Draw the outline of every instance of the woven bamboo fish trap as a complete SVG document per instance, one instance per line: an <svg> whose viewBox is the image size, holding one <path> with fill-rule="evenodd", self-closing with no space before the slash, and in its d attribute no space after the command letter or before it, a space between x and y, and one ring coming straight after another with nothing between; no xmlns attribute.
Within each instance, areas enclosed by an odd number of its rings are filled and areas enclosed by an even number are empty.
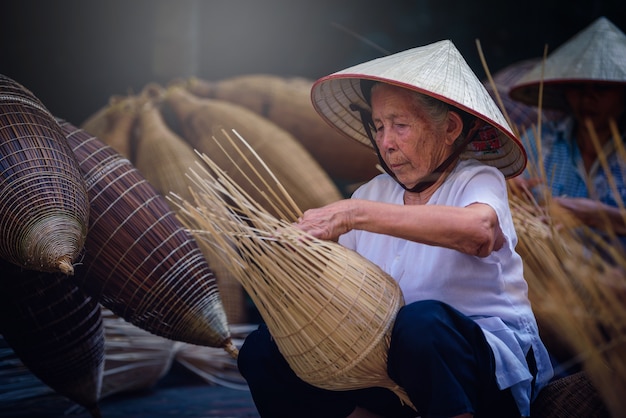
<svg viewBox="0 0 626 418"><path fill-rule="evenodd" d="M136 152L135 166L157 191L164 196L171 192L175 193L188 201L193 199L190 189L193 185L185 173L197 162L197 155L188 143L168 126L159 108L158 97L160 92L157 86L152 85L145 88L143 104L137 111L137 120L134 141ZM243 323L246 319L244 294L242 286L230 273L229 264L225 264L219 259L212 259L202 242L198 242L215 276L224 309L229 323Z"/></svg>
<svg viewBox="0 0 626 418"><path fill-rule="evenodd" d="M342 196L337 187L324 170L292 135L269 120L241 106L225 101L200 98L195 96L179 86L169 87L164 99L164 112L173 113L182 137L195 149L209 156L216 161L224 155L213 139L214 134L218 135L221 129L235 129L249 142L252 148L262 158L302 210L321 206L339 200ZM217 162L231 175L236 182L244 185L253 198L262 202L257 190L244 181L246 164L233 152L237 159L232 161L222 160ZM229 147L229 143L222 143L222 147Z"/></svg>
<svg viewBox="0 0 626 418"><path fill-rule="evenodd" d="M109 103L86 119L81 125L80 128L88 132L106 144L110 146L124 157L133 162L136 154L132 140L132 136L136 120L136 111L138 106L139 98L131 95L125 96L113 96L109 99Z"/></svg>
<svg viewBox="0 0 626 418"><path fill-rule="evenodd" d="M89 212L89 204L85 185L77 163L55 119L33 93L7 76L0 76L0 258L27 269L45 272L59 272L73 275L73 264L82 248L86 237Z"/></svg>
<svg viewBox="0 0 626 418"><path fill-rule="evenodd" d="M196 78L188 80L187 88L197 96L231 102L242 106L266 118L293 135L332 178L348 182L365 182L380 173L376 167L378 158L371 148L364 146L357 141L350 141L322 120L312 106L310 95L313 80L301 77L289 77L267 74L245 74L211 82ZM241 132L247 138L246 134Z"/></svg>
<svg viewBox="0 0 626 418"><path fill-rule="evenodd" d="M6 262L0 262L4 277L0 281L0 332L22 362L32 373L56 392L85 407L93 417L100 417L98 405L102 380L104 363L104 334L99 304L80 290L73 281L61 273L49 273L23 269Z"/></svg>
<svg viewBox="0 0 626 418"><path fill-rule="evenodd" d="M59 121L84 175L91 204L89 231L81 266L76 278L85 291L117 315L139 327L160 336L174 340L223 348L234 356L238 349L232 344L227 322L214 276L197 243L172 212L165 198L156 191L130 162L97 138L65 121Z"/></svg>
<svg viewBox="0 0 626 418"><path fill-rule="evenodd" d="M267 198L281 215L277 218L263 208L268 205L256 202L215 163L207 155L202 155L203 166L190 174L201 189L195 198L195 205L181 200L181 216L198 238L212 244L215 255L231 261L233 271L249 294L268 326L281 352L296 374L305 381L317 387L334 390L347 390L375 386L386 387L395 392L404 403L411 404L403 389L389 378L386 371L387 352L392 328L397 311L404 303L401 291L396 282L379 268L358 254L336 243L314 239L291 224L301 212L274 176L272 183L263 182L269 171L257 154L257 172L268 171L246 180L265 188ZM224 130L224 134L235 147L235 141Z"/></svg>
<svg viewBox="0 0 626 418"><path fill-rule="evenodd" d="M547 211L512 196L511 200L513 217L519 237L517 249L524 261L525 276L529 286L529 295L542 335L549 350L556 346L556 352L568 352L566 360L575 362L584 370L591 383L588 388L595 388L612 416L621 416L626 407L626 351L626 257L607 247L604 255L587 245L594 237L591 231L586 231L584 239L566 214L561 211L555 212L556 207L549 205ZM610 254L614 261L606 259L606 254Z"/></svg>

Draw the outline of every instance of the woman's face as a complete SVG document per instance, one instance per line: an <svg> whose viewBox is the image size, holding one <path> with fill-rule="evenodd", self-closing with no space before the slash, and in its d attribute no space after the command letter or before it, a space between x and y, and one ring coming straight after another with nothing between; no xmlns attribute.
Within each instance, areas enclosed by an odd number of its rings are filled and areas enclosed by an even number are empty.
<svg viewBox="0 0 626 418"><path fill-rule="evenodd" d="M451 132L450 127L450 116L454 112L447 112L448 116L439 121L434 120L427 111L415 98L413 93L403 88L385 84L378 84L372 90L371 100L372 114L375 130L375 140L384 161L397 178L399 182L409 188L414 186L441 164L452 151L452 146L460 131Z"/></svg>
<svg viewBox="0 0 626 418"><path fill-rule="evenodd" d="M610 119L618 121L624 111L626 104L626 88L623 86L595 85L590 84L583 86L572 86L565 89L565 97L574 115L579 122L584 123L585 119L590 119L594 126L598 128L602 128L606 127Z"/></svg>

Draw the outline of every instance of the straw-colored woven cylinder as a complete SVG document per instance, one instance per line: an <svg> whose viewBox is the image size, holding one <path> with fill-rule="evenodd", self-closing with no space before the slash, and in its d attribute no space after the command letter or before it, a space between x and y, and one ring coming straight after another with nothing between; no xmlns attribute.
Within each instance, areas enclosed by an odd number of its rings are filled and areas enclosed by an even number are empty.
<svg viewBox="0 0 626 418"><path fill-rule="evenodd" d="M388 377L386 367L390 335L397 312L404 302L400 288L395 281L381 269L357 253L334 242L318 240L293 226L286 209L281 219L275 217L256 202L215 163L204 154L203 159L209 169L193 171L192 175L202 190L195 196L195 205L182 201L181 216L198 237L211 245L216 256L231 260L232 271L250 295L266 323L281 352L295 373L305 381L318 387L334 390L348 390L376 386L390 388L404 403L411 404L404 390ZM289 197L285 196L285 206L289 206Z"/></svg>
<svg viewBox="0 0 626 418"><path fill-rule="evenodd" d="M133 324L162 337L195 344L222 347L234 356L238 353L231 340L227 322L214 276L197 243L172 212L167 202L127 159L88 133L64 121L59 121L84 174L91 205L89 231L81 266L77 271L77 279L88 293L98 299L102 305Z"/></svg>
<svg viewBox="0 0 626 418"><path fill-rule="evenodd" d="M77 163L55 119L33 93L10 78L0 74L0 258L28 269L46 272L59 272L73 275L73 264L82 248L86 237L89 212L89 204L85 185Z"/></svg>
<svg viewBox="0 0 626 418"><path fill-rule="evenodd" d="M181 131L181 135L195 149L216 159L225 157L219 146L229 147L228 142L217 143L213 139L213 135L219 134L221 129L236 130L245 137L255 151L260 155L302 210L321 206L340 199L342 195L328 175L299 142L289 133L272 122L241 106L224 101L200 98L179 87L173 87L167 90L166 103L173 111ZM249 192L259 201L263 201L255 187L246 182L244 177L254 175L246 171L246 164L232 151L235 161L224 160L218 161L235 181L246 186Z"/></svg>
<svg viewBox="0 0 626 418"><path fill-rule="evenodd" d="M133 162L135 157L135 153L134 146L131 139L136 119L136 110L138 106L138 98L134 96L129 95L127 96L112 96L108 104L87 118L80 126L81 128L111 147L123 156Z"/></svg>
<svg viewBox="0 0 626 418"><path fill-rule="evenodd" d="M147 97L144 103L137 111L136 136L132 142L136 145L136 157L134 165L163 197L173 192L187 200L193 200L190 188L194 187L187 175L188 169L196 164L199 158L189 144L169 127L163 117L159 108L158 99L151 100ZM241 323L245 321L246 314L243 288L236 279L232 277L229 267L220 260L209 257L201 242L200 247L206 257L211 269L215 275L223 306L229 323Z"/></svg>
<svg viewBox="0 0 626 418"><path fill-rule="evenodd" d="M94 417L100 417L98 406L104 366L104 334L100 307L96 300L87 296L71 279L60 273L49 273L23 269L6 262L0 262L3 276L0 282L0 333L26 367L43 382L58 393L87 408Z"/></svg>
<svg viewBox="0 0 626 418"><path fill-rule="evenodd" d="M242 106L271 121L295 137L330 176L346 182L365 182L381 172L375 166L380 162L372 149L345 137L321 119L313 108L310 97L313 80L300 77L289 77L267 74L246 74L210 82L195 78L189 81L188 89L198 96L231 102Z"/></svg>

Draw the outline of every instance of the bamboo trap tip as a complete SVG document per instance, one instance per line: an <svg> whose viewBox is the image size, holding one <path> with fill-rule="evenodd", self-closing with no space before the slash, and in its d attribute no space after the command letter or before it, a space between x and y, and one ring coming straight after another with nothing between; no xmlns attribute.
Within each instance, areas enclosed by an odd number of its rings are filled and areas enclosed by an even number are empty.
<svg viewBox="0 0 626 418"><path fill-rule="evenodd" d="M74 268L68 256L64 256L58 260L57 266L60 272L66 275L73 275L74 273Z"/></svg>
<svg viewBox="0 0 626 418"><path fill-rule="evenodd" d="M238 348L236 347L232 341L233 340L228 339L228 340L225 344L224 348L227 353L234 359L237 360L239 352Z"/></svg>

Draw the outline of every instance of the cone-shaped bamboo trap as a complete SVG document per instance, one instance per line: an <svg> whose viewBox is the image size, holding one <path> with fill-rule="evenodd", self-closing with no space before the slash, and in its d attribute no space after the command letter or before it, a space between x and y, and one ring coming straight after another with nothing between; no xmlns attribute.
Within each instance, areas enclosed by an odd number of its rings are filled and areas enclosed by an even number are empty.
<svg viewBox="0 0 626 418"><path fill-rule="evenodd" d="M172 192L189 201L193 200L190 189L193 185L186 174L189 168L194 165L197 160L197 155L189 144L168 126L160 110L160 99L164 90L157 85L151 84L143 88L141 101L142 105L138 106L136 127L133 142L136 148L136 157L134 165L158 192L164 196ZM221 259L212 259L200 240L200 247L207 258L209 265L215 276L224 309L229 323L243 323L245 316L245 305L244 294L241 284L231 275L228 263L224 266Z"/></svg>
<svg viewBox="0 0 626 418"><path fill-rule="evenodd" d="M163 111L174 115L171 119L175 120L183 138L196 150L207 155L216 162L255 199L260 200L256 190L248 185L244 179L246 166L242 158L231 150L235 160L219 160L224 155L213 139L217 135L221 138L220 129L234 129L244 136L254 151L262 158L294 200L302 210L321 206L341 199L342 195L330 177L303 146L288 132L269 120L242 106L225 101L196 97L180 86L173 86L167 90L164 100ZM221 146L227 148L231 145L225 140ZM251 154L246 150L249 159Z"/></svg>
<svg viewBox="0 0 626 418"><path fill-rule="evenodd" d="M22 267L32 270L73 274L73 264L82 248L86 237L89 205L85 185L77 163L55 119L33 93L6 76L0 76L0 258Z"/></svg>
<svg viewBox="0 0 626 418"><path fill-rule="evenodd" d="M154 334L174 340L223 348L235 357L238 349L232 344L227 321L213 273L193 236L186 230L171 210L166 199L155 190L129 161L97 138L65 121L59 121L84 175L91 205L89 228L82 264L77 270L76 279L88 294L96 298L101 304L129 322Z"/></svg>
<svg viewBox="0 0 626 418"><path fill-rule="evenodd" d="M362 182L370 179L379 173L376 167L378 158L372 149L356 141L347 141L341 133L334 129L319 116L312 105L310 96L313 80L300 77L287 77L269 74L244 74L211 82L195 78L189 80L187 88L197 96L226 101L240 105L266 118L293 135L332 178L350 182ZM248 141L248 136L240 130Z"/></svg>
<svg viewBox="0 0 626 418"><path fill-rule="evenodd" d="M87 118L80 127L106 144L110 146L124 157L133 162L135 157L135 150L132 141L132 134L135 126L136 118L136 110L138 106L138 98L134 96L129 95L127 96L112 96L109 100L108 104Z"/></svg>
<svg viewBox="0 0 626 418"><path fill-rule="evenodd" d="M357 253L333 242L316 239L291 225L301 212L274 176L272 184L263 179L273 176L259 156L254 153L256 164L248 160L246 171L257 173L246 181L258 185L269 203L257 203L215 163L206 155L201 156L204 166L190 174L201 191L195 196L195 205L179 200L183 221L194 231L198 238L211 244L216 255L230 261L235 275L250 295L268 326L281 352L296 374L311 385L333 390L347 390L376 386L390 388L404 403L411 404L403 389L389 378L386 371L387 355L391 332L397 311L404 303L401 291L396 282L378 267ZM221 131L235 149L250 147L240 136L238 146L227 132ZM281 215L277 218L264 209L268 205Z"/></svg>
<svg viewBox="0 0 626 418"><path fill-rule="evenodd" d="M0 262L4 277L0 281L0 333L28 369L43 382L60 394L85 407L93 417L100 417L98 405L102 380L104 363L104 334L99 304L80 290L72 280L60 273L49 273L23 269L6 262Z"/></svg>

